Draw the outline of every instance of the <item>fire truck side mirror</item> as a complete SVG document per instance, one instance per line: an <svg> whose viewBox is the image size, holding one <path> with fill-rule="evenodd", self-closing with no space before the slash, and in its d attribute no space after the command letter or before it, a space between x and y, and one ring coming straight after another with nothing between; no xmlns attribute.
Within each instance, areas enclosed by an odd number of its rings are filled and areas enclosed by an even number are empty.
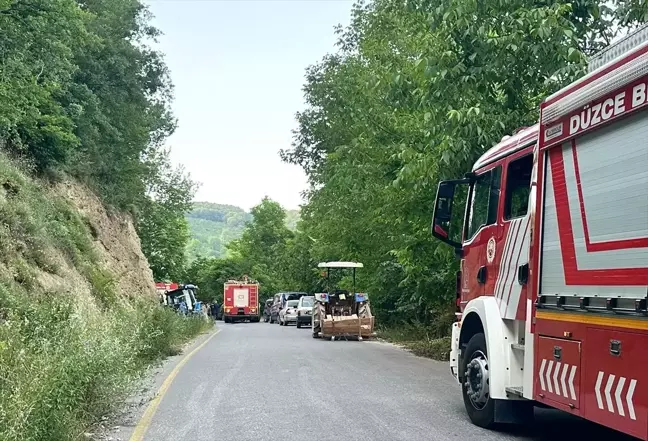
<svg viewBox="0 0 648 441"><path fill-rule="evenodd" d="M452 229L452 211L454 200L456 187L459 185L466 185L470 183L470 179L464 179L460 180L442 181L439 184L434 209L432 223L432 236L451 246L456 250L458 255L461 256L461 251L462 247L459 241L460 234ZM453 240L456 236L458 240Z"/></svg>

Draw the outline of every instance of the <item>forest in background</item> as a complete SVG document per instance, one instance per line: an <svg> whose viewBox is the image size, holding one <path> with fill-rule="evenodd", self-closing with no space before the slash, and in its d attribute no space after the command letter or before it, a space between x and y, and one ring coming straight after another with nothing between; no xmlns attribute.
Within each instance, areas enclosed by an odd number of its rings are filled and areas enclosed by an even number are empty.
<svg viewBox="0 0 648 441"><path fill-rule="evenodd" d="M336 28L337 50L307 69L304 90L306 109L298 113L292 146L280 152L284 161L304 168L310 184L296 231L287 231L281 221L285 214L277 204L267 199L252 210L253 219L239 240L230 243L231 256L226 259L199 259L189 269L188 276L203 284L207 294L219 299L222 280L245 273L260 280L265 296L280 290L321 290L316 263L328 260L358 260L366 265L359 275L359 288L368 293L379 323L391 329L394 337L431 339L447 336L453 316L457 261L452 250L431 238L430 223L437 183L442 179L462 176L482 153L517 128L535 124L542 99L584 74L588 57L648 19L648 4L641 0L622 1L434 0L377 0L354 4L350 25Z"/></svg>
<svg viewBox="0 0 648 441"><path fill-rule="evenodd" d="M185 215L189 225L190 239L187 244L187 261L190 265L195 259L210 257L222 258L227 256L227 244L233 240L240 238L247 222L252 220L252 215L239 207L228 205L205 202L194 202L191 210ZM285 223L289 229L294 230L299 219L299 210L287 210Z"/></svg>

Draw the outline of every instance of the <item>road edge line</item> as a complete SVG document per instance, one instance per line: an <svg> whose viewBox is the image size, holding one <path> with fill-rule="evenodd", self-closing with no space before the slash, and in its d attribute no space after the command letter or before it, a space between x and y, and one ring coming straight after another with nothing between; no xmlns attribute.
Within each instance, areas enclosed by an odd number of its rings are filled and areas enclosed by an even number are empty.
<svg viewBox="0 0 648 441"><path fill-rule="evenodd" d="M134 431L129 440L130 441L143 441L144 437L161 402L176 377L182 368L189 360L193 356L209 342L213 338L220 333L221 329L218 329L203 342L186 355L174 368L164 381L155 396L152 400L136 426Z"/></svg>

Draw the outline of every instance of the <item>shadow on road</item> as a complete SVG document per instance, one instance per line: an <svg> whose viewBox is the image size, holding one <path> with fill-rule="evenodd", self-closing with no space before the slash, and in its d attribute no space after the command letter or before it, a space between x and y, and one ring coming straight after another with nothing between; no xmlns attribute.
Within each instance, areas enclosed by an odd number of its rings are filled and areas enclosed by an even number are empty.
<svg viewBox="0 0 648 441"><path fill-rule="evenodd" d="M579 438L581 439L615 441L636 441L637 439L591 422L568 414L557 410L543 409L535 409L535 421L532 425L526 426L511 426L502 428L500 433L540 441L572 441Z"/></svg>

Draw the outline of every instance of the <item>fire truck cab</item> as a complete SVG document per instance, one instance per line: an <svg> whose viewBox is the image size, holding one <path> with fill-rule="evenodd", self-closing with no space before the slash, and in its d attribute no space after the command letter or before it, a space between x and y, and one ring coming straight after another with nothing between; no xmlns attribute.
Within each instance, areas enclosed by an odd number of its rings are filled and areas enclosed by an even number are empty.
<svg viewBox="0 0 648 441"><path fill-rule="evenodd" d="M588 75L552 95L541 104L539 124L517 131L486 152L463 179L439 183L433 218L432 235L454 247L461 260L457 283L458 321L453 325L450 367L461 386L467 412L474 423L485 428L499 422L522 422L533 415L533 405L540 402L648 441L648 380L642 373L648 361L648 121L648 28L643 28L591 59ZM456 210L461 203L466 202L463 218Z"/></svg>

